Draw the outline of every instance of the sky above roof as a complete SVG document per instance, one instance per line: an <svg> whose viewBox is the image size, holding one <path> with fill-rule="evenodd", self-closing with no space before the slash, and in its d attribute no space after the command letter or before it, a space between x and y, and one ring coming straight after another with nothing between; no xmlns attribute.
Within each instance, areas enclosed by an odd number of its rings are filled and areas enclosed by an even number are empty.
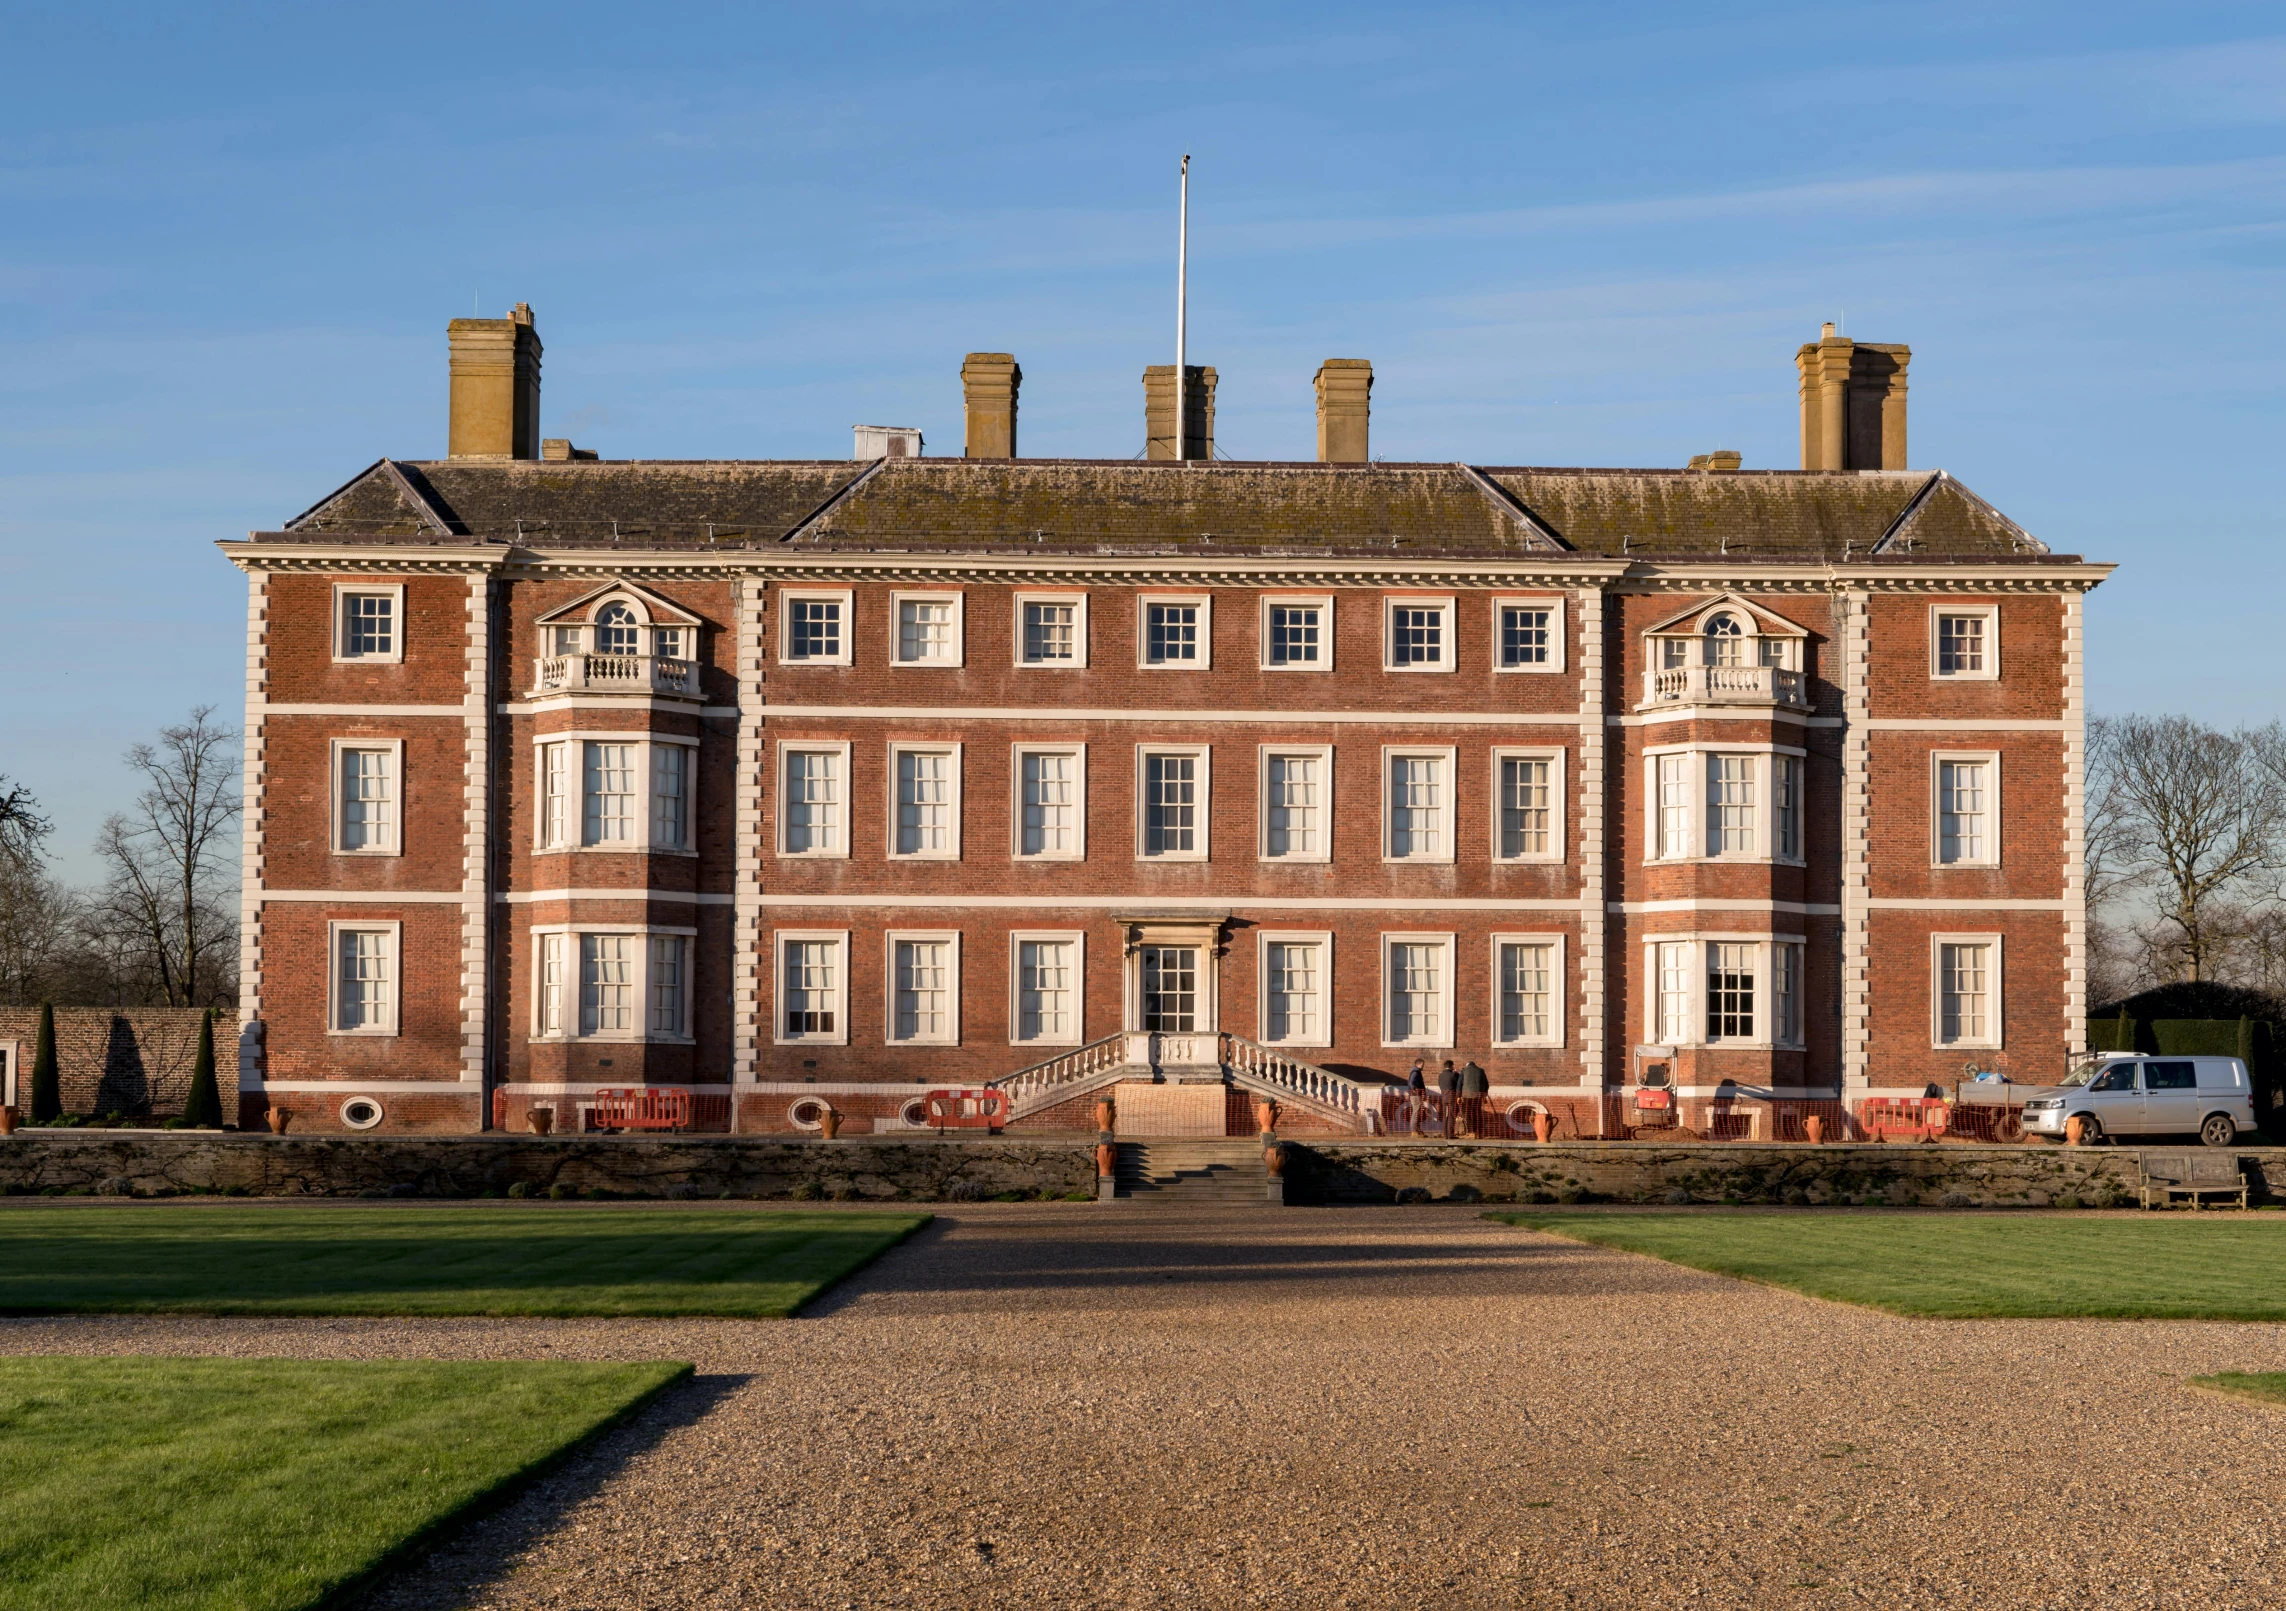
<svg viewBox="0 0 2286 1611"><path fill-rule="evenodd" d="M1311 372L1328 355L1374 361L1373 448L1393 459L1655 467L1734 447L1752 468L1799 463L1793 349L1831 318L1860 339L1911 343L1911 463L1948 469L2056 550L2123 563L2090 603L2091 707L2263 722L2280 714L2286 652L2266 616L2281 573L2275 467L2286 418L2286 35L2273 5L1223 7L1189 30L1128 7L391 7L19 7L0 61L0 552L10 592L0 766L57 812L68 871L127 786L117 753L196 702L240 703L244 587L210 544L282 521L382 453L420 459L443 451L446 319L531 302L546 346L542 428L614 457L843 457L855 422L920 426L933 453L958 451L961 354L1013 350L1024 367L1022 451L1121 458L1142 448L1141 368L1172 358L1175 159L1193 152L1191 360L1218 367L1217 443L1242 459L1312 455Z"/></svg>

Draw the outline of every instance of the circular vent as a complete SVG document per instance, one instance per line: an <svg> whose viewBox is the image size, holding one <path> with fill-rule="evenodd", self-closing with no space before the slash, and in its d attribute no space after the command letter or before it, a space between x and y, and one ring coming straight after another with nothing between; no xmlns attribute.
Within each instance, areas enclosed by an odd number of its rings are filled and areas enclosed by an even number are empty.
<svg viewBox="0 0 2286 1611"><path fill-rule="evenodd" d="M358 1130L370 1130L380 1125L385 1117L384 1109L378 1101L370 1097L352 1097L343 1102L339 1110L340 1121L347 1127Z"/></svg>

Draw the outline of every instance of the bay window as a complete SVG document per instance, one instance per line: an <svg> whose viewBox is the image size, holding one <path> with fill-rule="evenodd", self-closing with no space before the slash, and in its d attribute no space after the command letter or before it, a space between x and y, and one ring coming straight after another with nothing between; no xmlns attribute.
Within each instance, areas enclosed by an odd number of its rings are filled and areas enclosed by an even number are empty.
<svg viewBox="0 0 2286 1611"><path fill-rule="evenodd" d="M697 740L649 734L570 734L540 739L536 746L535 845L540 850L601 849L688 852L691 848L690 806L696 772Z"/></svg>
<svg viewBox="0 0 2286 1611"><path fill-rule="evenodd" d="M1760 745L1752 749L1682 748L1652 752L1645 759L1647 861L1726 859L1758 861L1800 861L1804 809L1804 753Z"/></svg>
<svg viewBox="0 0 2286 1611"><path fill-rule="evenodd" d="M1665 1046L1739 1046L1789 1048L1803 1044L1803 940L1790 936L1695 935L1659 938L1645 943L1644 958L1649 987L1644 1030L1655 1043Z"/></svg>
<svg viewBox="0 0 2286 1611"><path fill-rule="evenodd" d="M696 930L554 925L532 931L533 977L532 1030L535 1040L678 1041L690 1040L690 954Z"/></svg>

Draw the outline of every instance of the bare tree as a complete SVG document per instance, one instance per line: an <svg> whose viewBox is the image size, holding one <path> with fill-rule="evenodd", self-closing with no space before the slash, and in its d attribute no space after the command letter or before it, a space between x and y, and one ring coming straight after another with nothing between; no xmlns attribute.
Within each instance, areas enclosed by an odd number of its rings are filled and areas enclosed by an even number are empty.
<svg viewBox="0 0 2286 1611"><path fill-rule="evenodd" d="M0 854L0 1000L20 1008L44 1000L70 1000L83 988L76 968L82 900L36 861Z"/></svg>
<svg viewBox="0 0 2286 1611"><path fill-rule="evenodd" d="M2286 764L2286 740L2263 732L2222 733L2185 717L2127 717L2092 722L2089 749L2089 885L2091 901L2116 909L2132 894L2150 915L2143 926L2152 971L2161 981L2217 979L2245 919L2235 905L2286 862L2286 796L2266 760Z"/></svg>
<svg viewBox="0 0 2286 1611"><path fill-rule="evenodd" d="M43 842L52 830L52 824L39 810L37 801L25 785L11 783L0 775L0 860L20 869L38 863L43 853Z"/></svg>
<svg viewBox="0 0 2286 1611"><path fill-rule="evenodd" d="M132 810L106 819L95 846L110 875L96 907L96 925L117 948L139 957L161 1001L172 1006L202 1006L220 1002L235 952L235 913L228 886L240 810L238 734L210 722L213 706L195 708L188 723L162 729L158 745L139 744L127 751L126 762L146 783Z"/></svg>

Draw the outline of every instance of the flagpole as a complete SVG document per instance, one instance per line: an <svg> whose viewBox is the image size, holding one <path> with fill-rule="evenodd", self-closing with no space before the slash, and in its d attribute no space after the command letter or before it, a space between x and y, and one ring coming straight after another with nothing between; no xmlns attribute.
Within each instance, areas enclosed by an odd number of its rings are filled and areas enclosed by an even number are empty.
<svg viewBox="0 0 2286 1611"><path fill-rule="evenodd" d="M1187 423L1186 325L1187 317L1187 205L1189 153L1181 159L1178 241L1178 287L1175 362L1175 457L1179 462L1188 458Z"/></svg>

